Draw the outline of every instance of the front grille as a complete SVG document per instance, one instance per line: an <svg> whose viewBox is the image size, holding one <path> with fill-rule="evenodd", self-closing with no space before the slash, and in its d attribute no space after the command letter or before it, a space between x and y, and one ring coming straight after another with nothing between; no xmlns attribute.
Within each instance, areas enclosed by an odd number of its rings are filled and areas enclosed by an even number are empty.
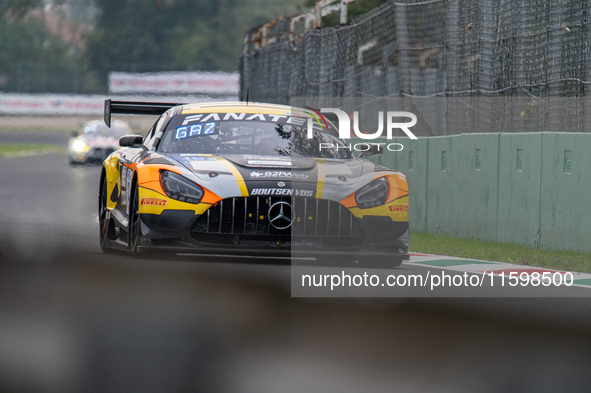
<svg viewBox="0 0 591 393"><path fill-rule="evenodd" d="M196 239L209 241L216 238L211 236L205 237L201 234L238 235L245 239L267 240L280 242L309 241L322 239L325 241L330 239L337 240L352 241L359 244L363 239L364 234L361 227L349 210L340 204L333 201L303 198L250 196L224 199L208 209L197 221L193 226L192 231ZM269 208L278 202L286 202L290 204L293 210L293 224L289 228L279 229L272 226L268 216ZM223 237L218 236L219 242L223 242Z"/></svg>

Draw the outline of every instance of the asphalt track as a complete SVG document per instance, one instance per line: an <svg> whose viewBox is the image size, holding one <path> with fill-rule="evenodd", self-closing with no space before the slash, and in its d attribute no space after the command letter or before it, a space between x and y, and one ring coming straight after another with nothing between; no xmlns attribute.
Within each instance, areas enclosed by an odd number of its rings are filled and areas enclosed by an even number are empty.
<svg viewBox="0 0 591 393"><path fill-rule="evenodd" d="M311 391L495 392L500 391L588 391L591 381L587 368L591 360L591 304L584 288L559 288L551 295L538 289L523 297L493 289L473 288L460 293L452 291L430 298L403 296L379 298L291 298L291 266L284 261L247 258L185 256L172 259L137 260L123 255L104 255L98 247L96 208L99 167L69 167L64 153L54 152L38 155L0 159L0 391L239 391L244 392ZM65 145L65 136L2 133L0 140ZM406 264L396 269L373 269L375 273L427 274L427 268ZM325 273L331 267L306 265L307 271Z"/></svg>

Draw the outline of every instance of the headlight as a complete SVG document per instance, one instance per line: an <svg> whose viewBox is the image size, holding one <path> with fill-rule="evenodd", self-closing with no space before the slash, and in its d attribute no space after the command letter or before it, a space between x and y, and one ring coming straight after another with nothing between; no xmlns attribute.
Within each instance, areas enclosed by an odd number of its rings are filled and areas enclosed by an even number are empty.
<svg viewBox="0 0 591 393"><path fill-rule="evenodd" d="M162 171L160 175L161 183L163 189L170 198L181 201L191 203L199 203L204 195L204 190L195 183L184 177L169 171Z"/></svg>
<svg viewBox="0 0 591 393"><path fill-rule="evenodd" d="M73 150L77 152L86 152L89 150L89 146L82 140L80 139L78 139L74 141L72 145Z"/></svg>
<svg viewBox="0 0 591 393"><path fill-rule="evenodd" d="M357 205L361 208L368 208L384 204L387 198L389 190L389 183L385 177L382 177L370 183L362 188L355 194L355 198Z"/></svg>

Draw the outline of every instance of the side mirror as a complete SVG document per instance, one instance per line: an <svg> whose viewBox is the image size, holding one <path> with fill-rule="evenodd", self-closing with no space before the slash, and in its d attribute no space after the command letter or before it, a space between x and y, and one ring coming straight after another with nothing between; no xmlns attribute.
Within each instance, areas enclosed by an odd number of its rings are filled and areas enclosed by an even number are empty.
<svg viewBox="0 0 591 393"><path fill-rule="evenodd" d="M370 156L379 155L383 153L383 149L381 145L376 143L368 143L366 144L370 147L368 149L362 152L359 156L359 158L362 158L366 156Z"/></svg>
<svg viewBox="0 0 591 393"><path fill-rule="evenodd" d="M141 147L143 142L143 137L140 135L125 135L119 139L119 146L122 147Z"/></svg>

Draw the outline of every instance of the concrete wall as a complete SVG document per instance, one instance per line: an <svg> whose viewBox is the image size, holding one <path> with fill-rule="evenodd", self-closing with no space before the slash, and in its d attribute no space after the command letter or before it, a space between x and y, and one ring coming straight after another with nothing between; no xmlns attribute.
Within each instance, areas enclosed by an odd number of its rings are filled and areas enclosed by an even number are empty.
<svg viewBox="0 0 591 393"><path fill-rule="evenodd" d="M403 138L392 141L402 143L405 149L400 152L387 152L371 159L381 164L402 171L408 178L411 195L411 229L430 233L522 244L533 247L591 251L591 134L545 132L541 133L508 133L468 134L440 137L421 138L415 141Z"/></svg>

